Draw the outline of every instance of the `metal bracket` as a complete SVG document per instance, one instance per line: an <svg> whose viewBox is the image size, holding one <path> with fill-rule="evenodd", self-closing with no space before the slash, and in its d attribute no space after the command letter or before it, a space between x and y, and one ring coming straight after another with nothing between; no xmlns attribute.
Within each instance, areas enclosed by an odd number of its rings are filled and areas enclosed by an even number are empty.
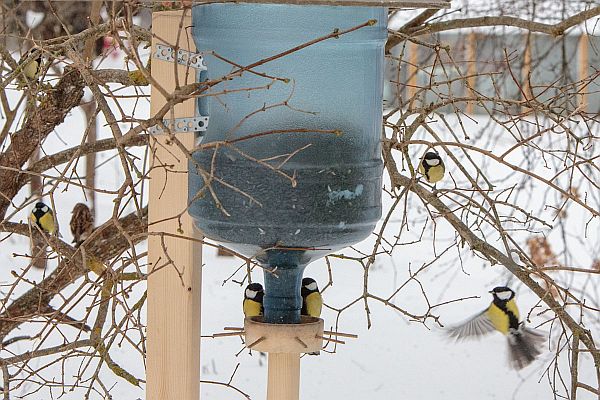
<svg viewBox="0 0 600 400"><path fill-rule="evenodd" d="M204 63L203 57L201 53L195 53L181 49L177 49L177 63L183 65L189 66L198 70L208 70ZM154 58L162 60L169 62L175 62L173 54L174 54L174 48L168 45L156 44L156 51L154 55Z"/></svg>
<svg viewBox="0 0 600 400"><path fill-rule="evenodd" d="M203 116L192 117L169 119L164 119L163 123L167 129L173 133L196 132L206 131L208 125L209 117ZM161 126L157 124L147 129L148 133L152 135L166 133Z"/></svg>
<svg viewBox="0 0 600 400"><path fill-rule="evenodd" d="M163 123L166 128L173 133L194 132L199 132L206 131L208 126L209 117L200 115L195 117L189 117L170 119L164 119ZM182 49L178 49L176 63L183 65L188 66L197 70L202 71L207 70L203 57L201 53L195 53ZM174 53L174 47L162 44L157 44L154 58L170 62L175 62ZM165 133L161 125L157 124L147 129L149 134L160 134Z"/></svg>

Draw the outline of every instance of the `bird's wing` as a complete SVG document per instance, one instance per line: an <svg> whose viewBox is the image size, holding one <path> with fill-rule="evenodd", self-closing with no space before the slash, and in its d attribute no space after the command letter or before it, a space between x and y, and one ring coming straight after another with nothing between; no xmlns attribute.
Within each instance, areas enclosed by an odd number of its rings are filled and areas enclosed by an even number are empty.
<svg viewBox="0 0 600 400"><path fill-rule="evenodd" d="M487 315L487 310L484 311L476 315L472 318L456 326L447 329L448 335L459 340L470 338L483 336L495 330L495 328L492 322Z"/></svg>

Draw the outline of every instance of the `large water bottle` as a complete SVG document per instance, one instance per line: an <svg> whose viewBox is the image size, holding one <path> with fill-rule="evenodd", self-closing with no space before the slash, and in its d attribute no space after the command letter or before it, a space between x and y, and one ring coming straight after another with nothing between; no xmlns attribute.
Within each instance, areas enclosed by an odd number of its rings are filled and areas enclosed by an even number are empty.
<svg viewBox="0 0 600 400"><path fill-rule="evenodd" d="M383 54L386 37L387 9L371 7L299 6L268 4L212 4L193 7L193 37L198 50L203 52L208 71L202 73L200 79L209 81L222 80L198 99L200 113L211 117L201 144L205 148L195 152L190 167L190 213L203 234L263 263L268 270L276 269L276 274L265 273L265 319L269 322L298 322L301 302L299 294L302 271L307 263L326 254L360 241L370 235L381 215L381 192L382 164L380 152L382 121ZM346 34L325 40L241 72L240 67L254 64L336 31L341 32L362 25L366 26Z"/></svg>

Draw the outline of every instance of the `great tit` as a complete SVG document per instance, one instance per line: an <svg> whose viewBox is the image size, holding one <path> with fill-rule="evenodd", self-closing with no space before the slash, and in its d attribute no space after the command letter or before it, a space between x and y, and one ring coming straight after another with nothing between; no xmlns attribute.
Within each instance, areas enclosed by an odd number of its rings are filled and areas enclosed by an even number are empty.
<svg viewBox="0 0 600 400"><path fill-rule="evenodd" d="M264 291L262 285L259 283L250 283L246 288L244 292L243 309L245 317L262 316L264 311L263 306L263 301Z"/></svg>
<svg viewBox="0 0 600 400"><path fill-rule="evenodd" d="M311 278L307 277L302 280L301 294L303 302L302 304L301 315L310 316L318 318L320 317L322 309L323 300L318 288L317 282Z"/></svg>
<svg viewBox="0 0 600 400"><path fill-rule="evenodd" d="M56 226L52 209L42 202L37 202L31 212L30 217L31 222L36 224L40 228L44 231L48 233L53 234L57 232L57 226Z"/></svg>
<svg viewBox="0 0 600 400"><path fill-rule="evenodd" d="M515 292L508 287L502 286L489 291L493 297L493 301L487 309L465 322L448 330L449 335L457 339L463 339L482 336L494 331L499 331L508 338L509 362L514 369L521 369L530 364L538 356L542 353L541 345L546 341L545 335L539 331L525 327L524 322L519 322L519 312L515 300Z"/></svg>
<svg viewBox="0 0 600 400"><path fill-rule="evenodd" d="M425 176L426 180L430 183L434 184L438 182L443 179L445 172L445 166L443 162L438 153L432 151L428 151L424 156L419 166L419 172Z"/></svg>
<svg viewBox="0 0 600 400"><path fill-rule="evenodd" d="M259 283L250 283L246 288L244 292L243 309L245 317L263 316L264 312L263 302L264 292L263 286ZM259 365L263 366L263 359L266 358L266 353L260 351Z"/></svg>
<svg viewBox="0 0 600 400"><path fill-rule="evenodd" d="M27 62L22 68L22 75L25 77L20 77L20 87L27 86L30 82L37 81L39 76L40 68L42 63L41 52L34 58L28 61L27 61L31 56L35 52L40 50L34 46L20 59L19 64L22 65Z"/></svg>
<svg viewBox="0 0 600 400"><path fill-rule="evenodd" d="M72 217L70 221L70 228L74 238L72 243L75 243L75 246L78 246L88 238L92 232L94 227L94 218L92 212L86 204L82 203L77 203L72 210Z"/></svg>
<svg viewBox="0 0 600 400"><path fill-rule="evenodd" d="M309 316L319 318L321 314L323 301L316 282L313 278L305 277L302 281L301 293L302 299L302 304L301 315ZM307 353L311 355L319 355L320 351Z"/></svg>

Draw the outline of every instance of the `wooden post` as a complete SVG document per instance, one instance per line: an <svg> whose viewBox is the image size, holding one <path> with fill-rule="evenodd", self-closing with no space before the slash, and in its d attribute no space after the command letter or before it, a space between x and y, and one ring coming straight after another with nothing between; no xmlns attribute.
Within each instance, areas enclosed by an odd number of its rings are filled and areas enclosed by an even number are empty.
<svg viewBox="0 0 600 400"><path fill-rule="evenodd" d="M523 63L521 74L522 82L522 89L524 96L522 93L522 100L530 99L533 97L532 92L530 85L532 57L532 46L535 42L535 37L528 33L524 35L525 45Z"/></svg>
<svg viewBox="0 0 600 400"><path fill-rule="evenodd" d="M299 400L300 363L300 353L268 353L268 375L267 400Z"/></svg>
<svg viewBox="0 0 600 400"><path fill-rule="evenodd" d="M477 74L477 34L475 31L471 31L471 32L467 34L466 48L467 56L466 60L467 64L467 85L469 89L469 93L475 97L476 93L474 89L476 89L477 77L473 75ZM475 101L468 101L466 109L467 114L473 114L474 110Z"/></svg>
<svg viewBox="0 0 600 400"><path fill-rule="evenodd" d="M88 187L86 190L87 200L93 216L96 217L95 201L96 199L95 186L96 152L90 152L85 157L86 173L85 182ZM95 143L97 139L96 101L93 99L81 107L85 114L89 129L86 141L88 145ZM96 38L92 36L85 43L84 57L86 62L91 66L94 60L98 55L95 50L96 48ZM91 25L95 26L99 23L101 10L103 2L99 0L95 0L91 2L89 20Z"/></svg>
<svg viewBox="0 0 600 400"><path fill-rule="evenodd" d="M247 347L257 351L263 351L268 353L268 367L267 400L299 400L300 368L300 353L320 351L323 345L324 321L319 318L301 316L301 324L271 324L262 322L263 317L254 317L246 318L244 322L245 339Z"/></svg>
<svg viewBox="0 0 600 400"><path fill-rule="evenodd" d="M95 201L96 197L95 188L95 183L96 153L92 152L85 156L86 174L85 179L85 183L88 188L86 190L86 199L93 216L96 217ZM88 126L88 133L86 141L87 144L92 144L96 142L97 136L96 102L93 98L89 103L85 103L81 107L84 112Z"/></svg>
<svg viewBox="0 0 600 400"><path fill-rule="evenodd" d="M147 379L146 400L198 400L200 380L200 312L201 262L199 247L189 240L153 235L153 233L165 232L180 236L195 237L192 221L186 211L179 220L174 217L187 209L187 172L187 158L176 145L171 144L165 135L157 135L150 138L152 154L149 187L149 227L148 254L150 274L148 278L147 345L146 373ZM178 46L183 49L195 51L190 33L191 19L187 10L188 16L182 20L183 11L158 12L153 14L153 33L152 48L155 49L157 43L176 45L179 30L181 31ZM152 59L152 77L170 94L176 87L176 76L180 85L194 82L196 71L164 61ZM174 107L174 117L194 117L195 104L194 98ZM165 98L153 87L151 93L151 112L153 116L165 103ZM194 133L177 134L177 138L190 150L194 145ZM159 166L168 165L168 170Z"/></svg>
<svg viewBox="0 0 600 400"><path fill-rule="evenodd" d="M46 240L38 235L37 238L32 240L31 252L32 256L32 265L37 268L41 269L45 269L47 265L47 256L48 258ZM30 188L31 196L38 199L36 201L42 201L43 185L41 176L37 175L31 175ZM38 147L31 156L29 163L32 164L39 160L39 149Z"/></svg>
<svg viewBox="0 0 600 400"><path fill-rule="evenodd" d="M412 42L408 42L407 45L408 60L407 71L407 99L409 102L409 108L413 108L413 102L415 101L415 97L418 90L418 78L417 74L418 74L419 49L418 45Z"/></svg>
<svg viewBox="0 0 600 400"><path fill-rule="evenodd" d="M588 80L589 82L589 40L587 35L584 31L579 38L578 45L578 79L580 83L581 90L580 101L582 104L581 112L588 112L588 97L586 93L589 89Z"/></svg>

